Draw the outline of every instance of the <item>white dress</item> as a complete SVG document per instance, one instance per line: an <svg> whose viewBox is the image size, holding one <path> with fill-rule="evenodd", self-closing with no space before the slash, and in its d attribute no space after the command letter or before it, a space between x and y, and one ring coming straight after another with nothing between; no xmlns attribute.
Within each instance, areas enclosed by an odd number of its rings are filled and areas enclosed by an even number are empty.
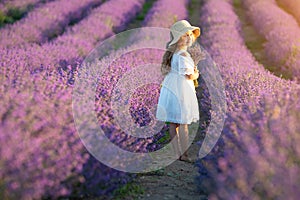
<svg viewBox="0 0 300 200"><path fill-rule="evenodd" d="M185 77L185 74L194 74L194 63L188 52L184 50L181 50L176 53L174 53L171 62L171 70L164 78L160 92L156 114L156 118L160 121L170 122L174 123L185 124L190 124L199 120L199 111L197 98L193 80L190 80ZM187 56L181 55L184 51Z"/></svg>

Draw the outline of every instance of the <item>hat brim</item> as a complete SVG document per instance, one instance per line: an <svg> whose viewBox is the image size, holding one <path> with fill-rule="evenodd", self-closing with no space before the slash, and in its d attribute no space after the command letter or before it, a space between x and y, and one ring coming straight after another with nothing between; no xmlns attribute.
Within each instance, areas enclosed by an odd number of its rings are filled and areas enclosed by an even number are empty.
<svg viewBox="0 0 300 200"><path fill-rule="evenodd" d="M181 36L183 36L186 32L191 31L192 31L195 39L199 37L201 35L200 28L195 26L191 26L189 27L185 27L183 30L179 31L172 32L173 40L172 38L171 42L167 45L170 46L174 44L177 43Z"/></svg>

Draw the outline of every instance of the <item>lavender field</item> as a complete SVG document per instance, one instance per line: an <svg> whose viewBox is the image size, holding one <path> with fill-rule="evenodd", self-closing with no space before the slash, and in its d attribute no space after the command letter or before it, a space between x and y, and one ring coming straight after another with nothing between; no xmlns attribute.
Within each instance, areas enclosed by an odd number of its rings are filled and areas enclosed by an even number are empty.
<svg viewBox="0 0 300 200"><path fill-rule="evenodd" d="M0 5L0 194L0 199L186 199L298 199L300 192L300 88L300 5L297 0L72 0L37 0L11 1L1 0ZM131 173L108 166L90 151L82 135L78 134L82 129L92 128L87 125L78 126L78 122L86 122L92 119L77 119L92 110L98 125L111 143L125 151L142 156L131 159L146 160L144 154L158 151L170 142L167 124L163 124L154 136L144 137L128 134L116 119L125 125L131 122L141 129L154 123L153 111L158 103L160 82L163 78L159 67L164 51L164 45L170 39L163 34L175 21L184 19L201 28L201 37L197 40L213 61L222 78L227 108L225 120L220 137L209 154L193 163L174 162L171 166L176 170L168 173L168 168L140 173ZM141 31L122 38L122 42L109 44L114 48L100 51L104 58L98 62L108 68L93 74L92 78L97 80L91 107L74 107L76 84L83 73L83 64L91 52L114 36L133 29L148 31L147 27L156 27L155 40ZM197 92L200 114L197 136L193 143L199 150L207 134L213 117L222 115L212 111L213 99L209 89L216 86L203 77L199 76ZM104 154L106 160L122 169L133 161L125 161L111 149L101 145L97 138L90 138L93 147ZM125 95L120 95L116 89L121 85L129 97L125 108L119 107L115 112L113 101L120 102ZM201 73L214 74L213 69L202 68L203 63L197 67ZM135 78L122 82L129 73L136 73ZM125 89L133 87L134 83L141 84L134 90ZM83 94L87 89L83 87L77 94ZM152 67L146 70L138 71L144 66ZM150 84L149 79L159 81ZM94 80L87 78L87 83Z"/></svg>

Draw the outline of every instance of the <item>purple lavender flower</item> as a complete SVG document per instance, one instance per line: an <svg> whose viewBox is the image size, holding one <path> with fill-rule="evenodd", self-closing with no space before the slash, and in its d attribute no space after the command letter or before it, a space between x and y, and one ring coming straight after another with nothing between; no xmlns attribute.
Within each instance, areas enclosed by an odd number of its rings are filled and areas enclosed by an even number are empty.
<svg viewBox="0 0 300 200"><path fill-rule="evenodd" d="M99 30L106 25L101 21L106 14L101 15L101 7L99 7L78 25L77 32L68 31L69 38L73 34L73 41L77 41L78 48L86 47L91 48L81 54L79 49L74 48L73 44L66 45L66 41L57 39L57 42L46 43L42 46L28 44L21 47L1 48L1 93L7 94L1 97L5 106L1 108L2 123L1 130L1 139L3 143L0 150L1 156L1 187L5 189L4 198L28 199L33 198L66 196L73 193L74 185L90 184L85 180L89 177L82 174L83 165L90 158L77 134L73 123L71 105L72 82L83 56L94 47L99 40L104 38ZM143 1L138 0L127 1L121 12L109 17L114 23L108 30L108 34L113 34L112 28L117 28L130 20L141 7ZM125 1L109 1L102 5L107 5L106 9L117 6ZM91 31L98 32L98 39L93 37L88 41ZM83 37L79 26L90 31ZM105 175L100 174L93 176L94 180ZM107 189L103 189L103 193L111 191L108 184ZM110 177L121 175L123 174L114 172ZM113 171L103 167L96 170ZM122 14L129 17L119 19ZM83 38L75 39L80 34Z"/></svg>
<svg viewBox="0 0 300 200"><path fill-rule="evenodd" d="M245 7L248 12L247 13L256 29L261 35L265 37L267 41L264 45L266 54L272 64L274 64L283 75L287 78L294 79L298 79L300 75L300 71L298 66L300 58L300 42L299 38L300 33L300 29L296 20L289 14L280 8L278 6L274 1L253 1L247 0L243 2Z"/></svg>
<svg viewBox="0 0 300 200"><path fill-rule="evenodd" d="M299 190L293 186L299 184L300 178L296 174L300 169L298 159L299 155L298 149L293 143L298 140L299 126L295 122L298 118L300 88L296 82L283 80L271 74L255 61L250 52L246 47L240 33L240 23L232 7L232 2L212 0L206 2L201 10L201 22L205 30L202 39L204 45L209 51L219 67L222 74L226 89L228 108L227 119L221 137L212 152L206 157L198 162L200 176L198 178L199 188L205 192L213 199L241 199L245 198L256 199L288 198L292 199L299 195Z"/></svg>
<svg viewBox="0 0 300 200"><path fill-rule="evenodd" d="M103 0L86 0L76 1L71 3L65 0L60 0L45 4L42 6L33 10L33 11L28 13L28 15L21 20L11 25L5 26L1 31L0 46L5 47L18 46L25 43L30 43L34 42L39 43L43 43L52 38L62 33L64 29L70 22L78 20L84 16L85 11L92 7L100 4Z"/></svg>

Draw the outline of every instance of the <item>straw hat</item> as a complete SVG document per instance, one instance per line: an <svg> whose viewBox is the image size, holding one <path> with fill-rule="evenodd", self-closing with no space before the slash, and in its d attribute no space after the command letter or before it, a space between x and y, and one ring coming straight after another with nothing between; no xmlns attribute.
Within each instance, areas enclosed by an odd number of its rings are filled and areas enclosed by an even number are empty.
<svg viewBox="0 0 300 200"><path fill-rule="evenodd" d="M188 21L184 20L180 20L173 24L170 29L171 29L171 33L173 38L168 45L169 46L170 46L176 43L180 38L182 36L188 31L191 30L193 32L195 39L199 37L200 35L200 28L195 26L191 26L191 25Z"/></svg>

